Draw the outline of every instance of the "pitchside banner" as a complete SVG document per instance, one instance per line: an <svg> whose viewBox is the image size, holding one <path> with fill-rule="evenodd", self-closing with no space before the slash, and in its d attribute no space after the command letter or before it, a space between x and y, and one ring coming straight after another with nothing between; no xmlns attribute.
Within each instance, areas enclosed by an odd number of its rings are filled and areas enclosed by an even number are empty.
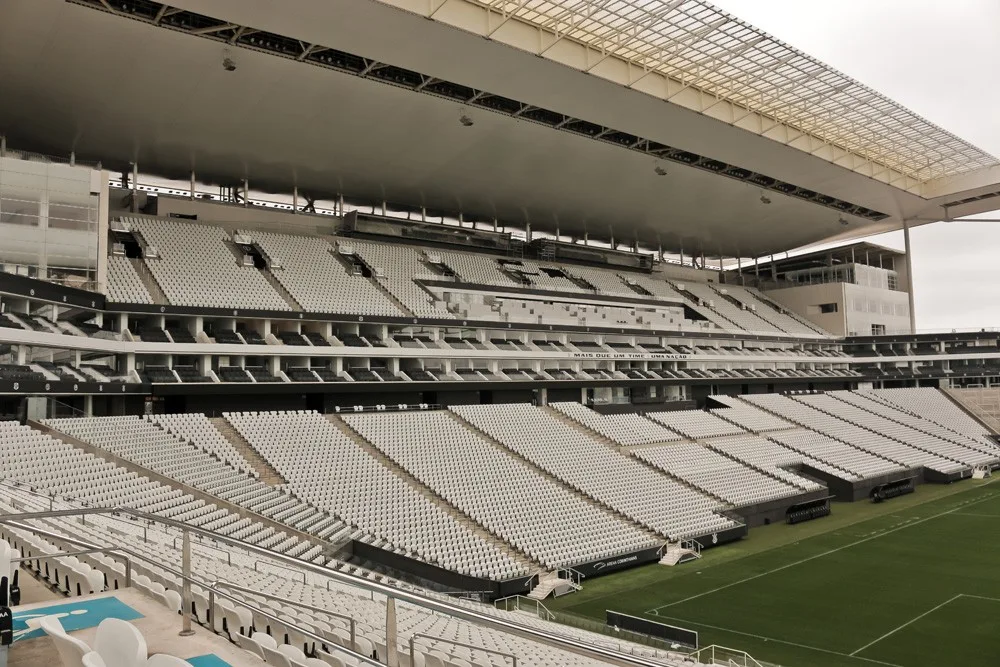
<svg viewBox="0 0 1000 667"><path fill-rule="evenodd" d="M586 577L600 576L639 565L659 560L659 547L653 547L628 554L624 554L601 560L572 566L574 570L578 571Z"/></svg>
<svg viewBox="0 0 1000 667"><path fill-rule="evenodd" d="M676 626L660 623L610 610L606 610L606 625L615 627L637 633L659 638L695 649L699 647L698 632Z"/></svg>

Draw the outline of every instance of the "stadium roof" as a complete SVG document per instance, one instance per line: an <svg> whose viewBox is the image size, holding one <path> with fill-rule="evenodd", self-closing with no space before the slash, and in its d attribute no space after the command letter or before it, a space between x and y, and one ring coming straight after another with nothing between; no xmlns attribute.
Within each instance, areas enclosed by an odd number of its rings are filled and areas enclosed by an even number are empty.
<svg viewBox="0 0 1000 667"><path fill-rule="evenodd" d="M728 117L735 125L749 113L757 113L778 123L786 124L818 140L884 165L920 183L998 164L997 159L857 81L702 0L478 0L501 16L526 22L552 35L539 47L542 54L552 49L556 40L575 40L605 55L613 55L635 65L640 70L630 87L653 71L671 78L685 89L697 89L707 95L692 97L670 90L667 99L705 113L724 100L744 111Z"/></svg>
<svg viewBox="0 0 1000 667"><path fill-rule="evenodd" d="M127 169L134 161L143 173L233 186L246 178L254 191L332 196L442 212L581 238L610 239L717 257L748 257L899 229L905 219L913 225L993 210L1000 202L1000 167L990 157L847 79L721 12L696 2L586 5L524 2L494 7L470 0L282 0L280 12L272 0L36 0L0 3L0 130L10 148L101 162L110 169ZM844 105L879 121L844 125ZM865 151L869 136L885 148ZM221 66L230 55L236 68Z"/></svg>

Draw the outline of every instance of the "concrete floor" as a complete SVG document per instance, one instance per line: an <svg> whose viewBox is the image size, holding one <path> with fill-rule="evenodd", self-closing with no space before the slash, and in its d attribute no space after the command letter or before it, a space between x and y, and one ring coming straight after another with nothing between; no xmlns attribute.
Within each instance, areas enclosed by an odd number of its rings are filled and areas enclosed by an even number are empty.
<svg viewBox="0 0 1000 667"><path fill-rule="evenodd" d="M90 597L115 597L144 616L132 622L144 636L149 654L165 653L182 658L188 658L209 654L214 654L234 667L261 667L266 664L257 657L242 650L227 640L215 635L197 624L191 624L195 634L189 637L178 637L182 624L181 616L170 612L159 603L133 589L126 589L98 594ZM17 642L12 646L9 657L8 667L33 667L62 665L50 637L40 637ZM55 604L62 604L86 598L65 598L61 596L50 600L17 606L16 612L43 608ZM97 626L69 634L91 645L96 637Z"/></svg>
<svg viewBox="0 0 1000 667"><path fill-rule="evenodd" d="M21 606L37 603L50 602L61 600L65 600L64 596L54 591L45 583L39 580L26 570L21 569L19 575L19 585L21 589Z"/></svg>

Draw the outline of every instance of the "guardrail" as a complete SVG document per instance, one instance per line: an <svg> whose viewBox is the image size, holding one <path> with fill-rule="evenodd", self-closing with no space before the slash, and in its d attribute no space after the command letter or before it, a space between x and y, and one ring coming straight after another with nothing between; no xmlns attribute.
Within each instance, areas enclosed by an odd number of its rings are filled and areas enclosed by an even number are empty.
<svg viewBox="0 0 1000 667"><path fill-rule="evenodd" d="M190 559L190 534L201 535L272 560L286 563L303 570L358 588L385 596L388 604L399 601L562 650L622 667L662 667L662 661L627 654L566 636L527 626L446 600L438 599L321 566L171 519L129 508L76 508L72 509L43 511L0 515L0 524L6 524L41 535L41 530L22 522L38 519L81 517L92 515L124 515L179 529L185 537L183 544L183 570L179 573L157 561L156 566L181 578L183 585L182 600L185 611L191 609L191 583L206 584L192 579ZM54 538L87 549L101 547L78 539L49 533ZM216 593L248 609L252 606L230 594L217 589ZM287 620L279 618L263 610L257 610L261 616L288 626ZM191 614L184 613L182 632L191 632ZM116 547L131 557L150 562L146 557L122 547ZM320 642L328 641L311 631L301 630L302 634ZM351 651L346 651L372 665L380 664ZM386 638L396 636L395 627L387 627Z"/></svg>
<svg viewBox="0 0 1000 667"><path fill-rule="evenodd" d="M196 584L208 588L210 600L207 611L207 626L213 629L215 620L215 595L225 598L269 620L289 628L325 646L330 646L330 641L326 638L294 624L221 589L219 585L227 582L208 582L178 571L158 561L125 547L96 545L74 538L19 522L47 517L33 516L37 513L19 515L0 515L0 523L50 539L84 547L81 551L64 552L12 559L12 562L29 562L96 553L112 553L120 555L125 562L126 574L126 585L130 586L134 560L145 562L180 579L184 590L182 608L188 612L182 614L182 627L179 636L192 636L192 606L191 585ZM333 645L333 651L346 654L367 665L382 667L381 663L352 649ZM183 569L190 571L189 539L188 549L185 553ZM283 604L298 604L282 599ZM40 514L54 514L48 512Z"/></svg>

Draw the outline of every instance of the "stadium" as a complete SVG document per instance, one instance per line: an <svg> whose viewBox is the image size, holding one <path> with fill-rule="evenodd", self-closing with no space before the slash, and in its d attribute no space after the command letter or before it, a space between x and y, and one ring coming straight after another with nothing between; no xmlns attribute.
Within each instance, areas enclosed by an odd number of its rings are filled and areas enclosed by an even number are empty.
<svg viewBox="0 0 1000 667"><path fill-rule="evenodd" d="M0 0L0 667L599 667L841 667L995 666L1000 499L991 482L1000 462L1000 331L926 331L916 328L911 229L1000 210L1000 160L858 81L703 0L283 0ZM902 250L872 241L871 236L901 231Z"/></svg>

